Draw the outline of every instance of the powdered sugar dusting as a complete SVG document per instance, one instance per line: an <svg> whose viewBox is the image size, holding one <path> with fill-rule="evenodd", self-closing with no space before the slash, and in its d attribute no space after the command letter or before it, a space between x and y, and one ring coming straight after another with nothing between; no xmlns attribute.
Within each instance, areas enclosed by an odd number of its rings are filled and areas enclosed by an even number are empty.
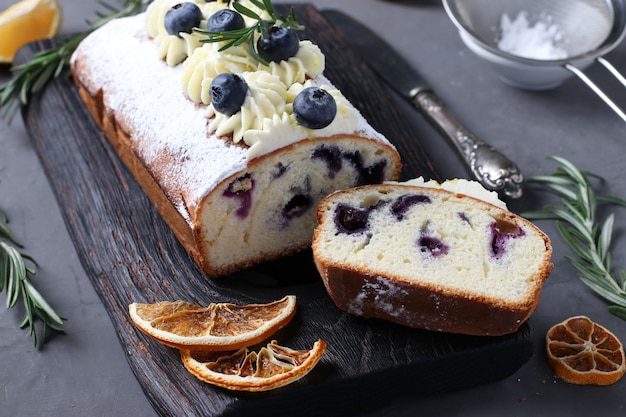
<svg viewBox="0 0 626 417"><path fill-rule="evenodd" d="M363 306L367 303L371 303L379 310L393 317L398 317L403 315L406 311L405 306L401 304L397 305L397 300L407 296L408 292L390 280L378 275L375 281L365 281L362 286L360 291L348 306L349 312L359 315L363 315Z"/></svg>
<svg viewBox="0 0 626 417"><path fill-rule="evenodd" d="M528 17L528 13L523 11L518 14L513 20L506 14L502 15L500 23L502 36L498 43L499 49L517 56L534 59L545 59L550 60L567 58L568 54L559 44L563 39L563 35L559 27L554 23L552 18L546 14L542 15L536 23L531 24Z"/></svg>

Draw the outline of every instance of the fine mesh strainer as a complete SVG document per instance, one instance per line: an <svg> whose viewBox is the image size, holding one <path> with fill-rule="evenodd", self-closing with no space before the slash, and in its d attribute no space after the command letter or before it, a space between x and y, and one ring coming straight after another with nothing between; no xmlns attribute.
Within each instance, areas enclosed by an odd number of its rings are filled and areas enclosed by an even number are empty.
<svg viewBox="0 0 626 417"><path fill-rule="evenodd" d="M626 78L602 56L617 46L626 36L626 8L624 0L443 0L444 8L459 31L462 39L468 48L491 63L504 81L517 87L529 89L549 89L557 86L572 75L576 75L600 97L626 122L626 114L582 71L594 62L599 62L626 87ZM517 55L503 50L499 44L503 37L502 28L503 15L512 20L522 13L526 19L530 28L541 22L559 32L552 38L554 46L564 53L560 56L537 57L528 55ZM523 36L519 34L519 42L523 42Z"/></svg>

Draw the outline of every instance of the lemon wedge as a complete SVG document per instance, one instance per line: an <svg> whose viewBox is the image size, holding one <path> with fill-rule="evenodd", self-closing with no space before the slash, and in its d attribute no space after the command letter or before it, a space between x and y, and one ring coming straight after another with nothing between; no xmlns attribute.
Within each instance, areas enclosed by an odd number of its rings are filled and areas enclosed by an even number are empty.
<svg viewBox="0 0 626 417"><path fill-rule="evenodd" d="M61 7L57 0L23 0L14 4L0 14L0 63L5 64L11 64L17 51L23 46L31 42L44 39L51 38L57 35L62 25L63 15Z"/></svg>

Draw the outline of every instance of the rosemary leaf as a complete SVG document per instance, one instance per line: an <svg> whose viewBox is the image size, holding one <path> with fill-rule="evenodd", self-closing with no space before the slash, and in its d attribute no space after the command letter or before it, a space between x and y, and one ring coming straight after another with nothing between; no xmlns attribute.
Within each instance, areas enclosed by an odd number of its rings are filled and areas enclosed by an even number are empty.
<svg viewBox="0 0 626 417"><path fill-rule="evenodd" d="M236 2L232 4L233 9L241 14L258 21L262 21L263 19L256 13L252 10ZM261 9L263 9L263 6L256 3L255 5ZM269 9L268 12L269 14Z"/></svg>
<svg viewBox="0 0 626 417"><path fill-rule="evenodd" d="M19 242L4 223L8 223L8 219L3 212L0 218L2 222L1 224L0 222L0 238L3 238L8 240L14 245L19 247L23 246Z"/></svg>
<svg viewBox="0 0 626 417"><path fill-rule="evenodd" d="M603 180L599 175L580 170L572 163L564 158L553 156L548 158L557 162L559 166L554 173L530 178L528 183L535 183L561 196L561 205L545 205L542 209L521 214L532 220L554 220L558 232L575 256L566 255L565 257L577 270L579 279L595 293L609 303L608 311L626 321L626 272L622 268L614 274L611 267L611 257L610 248L612 243L615 218L613 213L609 214L603 222L597 220L597 210L600 203L612 204L626 207L626 199L598 193L591 182L592 179Z"/></svg>
<svg viewBox="0 0 626 417"><path fill-rule="evenodd" d="M274 9L271 0L263 0L263 3L264 7L272 16L275 15ZM260 7L260 2L257 0L251 0L253 1L253 3L257 4L257 7Z"/></svg>
<svg viewBox="0 0 626 417"><path fill-rule="evenodd" d="M626 307L626 300L619 294L615 292L613 287L606 285L606 282L594 280L583 276L584 281L586 285L587 285L599 295L615 305L622 307Z"/></svg>
<svg viewBox="0 0 626 417"><path fill-rule="evenodd" d="M115 7L103 1L99 0L98 3L98 4L112 13L117 13L118 11L119 10ZM97 12L96 14L101 17L105 17L107 15L106 14L101 12Z"/></svg>
<svg viewBox="0 0 626 417"><path fill-rule="evenodd" d="M0 292L4 291L4 289L7 285L6 280L5 278L9 276L9 271L7 267L7 263L6 263L4 254L0 253Z"/></svg>
<svg viewBox="0 0 626 417"><path fill-rule="evenodd" d="M616 316L626 321L626 308L622 307L614 306L609 306L608 308L609 312L610 312Z"/></svg>
<svg viewBox="0 0 626 417"><path fill-rule="evenodd" d="M598 251L602 259L609 262L610 254L609 249L611 244L613 231L614 222L615 214L610 214L607 218L602 226L598 240Z"/></svg>
<svg viewBox="0 0 626 417"><path fill-rule="evenodd" d="M5 257L5 261L7 266L6 270L8 274L5 279L7 296L6 303L6 308L13 308L19 299L19 293L20 289L19 282L25 278L26 274L23 261L18 251L13 247L0 240L0 249Z"/></svg>
<svg viewBox="0 0 626 417"><path fill-rule="evenodd" d="M43 88L52 77L56 69L55 67L51 66L45 66L42 70L37 77L33 79L33 84L30 90L34 92L39 91ZM25 97L23 100L27 100Z"/></svg>
<svg viewBox="0 0 626 417"><path fill-rule="evenodd" d="M622 205L620 206L626 207L626 200L618 197L599 194L597 197L598 201L617 205Z"/></svg>
<svg viewBox="0 0 626 417"><path fill-rule="evenodd" d="M3 221L0 236L0 291L6 291L6 309L16 307L20 299L24 308L24 316L20 323L20 328L28 327L33 343L37 346L39 339L37 334L36 321L39 320L43 322L42 332L44 336L41 340L46 341L45 335L48 328L62 332L62 325L66 319L58 314L35 287L30 278L36 274L36 262L31 256L21 253L16 247L22 247L8 228L8 217L1 211L0 217Z"/></svg>
<svg viewBox="0 0 626 417"><path fill-rule="evenodd" d="M273 6L271 0L251 0L250 3L260 10L265 11L271 17L268 19L264 19L255 11L235 1L231 3L233 9L242 15L257 21L253 24L245 28L221 32L213 32L195 28L193 31L207 36L199 41L203 43L227 42L219 48L219 51L223 51L231 47L247 43L251 57L263 65L269 65L258 53L256 46L256 42L255 33L259 33L261 37L267 37L271 27L276 25L288 28L297 29L302 29L302 25L297 21L293 8L291 8L289 15L285 16L277 14Z"/></svg>
<svg viewBox="0 0 626 417"><path fill-rule="evenodd" d="M32 300L35 307L43 311L49 319L56 323L61 324L63 323L63 319L59 316L49 304L35 287L28 281L24 281L24 287L28 298Z"/></svg>

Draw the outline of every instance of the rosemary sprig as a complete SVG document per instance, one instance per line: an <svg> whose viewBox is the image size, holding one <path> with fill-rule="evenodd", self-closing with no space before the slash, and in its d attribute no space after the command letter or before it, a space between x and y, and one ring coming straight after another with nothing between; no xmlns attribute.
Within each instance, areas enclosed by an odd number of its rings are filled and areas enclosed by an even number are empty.
<svg viewBox="0 0 626 417"><path fill-rule="evenodd" d="M194 29L195 32L203 34L208 37L200 41L204 43L224 42L224 46L220 47L219 51L225 50L231 47L240 45L247 41L252 58L265 65L269 64L264 59L260 57L256 48L255 39L255 32L260 34L261 37L268 37L269 29L273 26L278 26L295 29L302 29L302 25L297 21L293 7L290 11L290 15L285 16L277 13L272 4L271 0L250 0L259 10L266 11L271 19L264 19L257 13L251 9L235 1L232 2L233 9L243 15L257 21L250 26L241 29L222 32L214 32L198 29Z"/></svg>
<svg viewBox="0 0 626 417"><path fill-rule="evenodd" d="M557 230L565 242L572 250L575 256L566 255L566 259L575 267L582 282L610 304L607 310L626 321L626 273L623 269L614 274L611 268L611 255L610 250L615 214L608 215L602 224L598 224L597 213L598 203L616 204L626 208L626 200L613 196L601 194L594 189L591 179L603 180L598 175L580 170L564 158L553 156L549 158L561 164L553 174L533 177L528 181L540 184L562 196L562 205L547 205L541 210L521 214L531 220L547 219L556 220Z"/></svg>
<svg viewBox="0 0 626 417"><path fill-rule="evenodd" d="M115 7L102 1L98 3L106 9L108 13L97 12L97 19L92 22L88 22L89 28L87 32L67 37L60 40L58 46L37 52L29 62L10 68L17 73L12 79L0 86L0 110L5 109L0 115L6 117L10 121L14 116L19 106L27 103L31 95L41 90L51 79L59 77L68 66L72 54L78 45L89 33L116 18L133 15L141 11L151 0L125 0L120 7Z"/></svg>
<svg viewBox="0 0 626 417"><path fill-rule="evenodd" d="M45 343L48 329L60 332L64 332L62 325L66 318L58 314L50 305L31 282L30 277L35 275L37 265L33 258L26 254L20 252L22 245L7 226L8 219L5 213L0 209L0 292L6 290L6 309L15 307L21 298L25 312L24 317L20 324L20 328L29 327L29 333L36 347L38 343L36 324L37 318L43 322L41 343Z"/></svg>

